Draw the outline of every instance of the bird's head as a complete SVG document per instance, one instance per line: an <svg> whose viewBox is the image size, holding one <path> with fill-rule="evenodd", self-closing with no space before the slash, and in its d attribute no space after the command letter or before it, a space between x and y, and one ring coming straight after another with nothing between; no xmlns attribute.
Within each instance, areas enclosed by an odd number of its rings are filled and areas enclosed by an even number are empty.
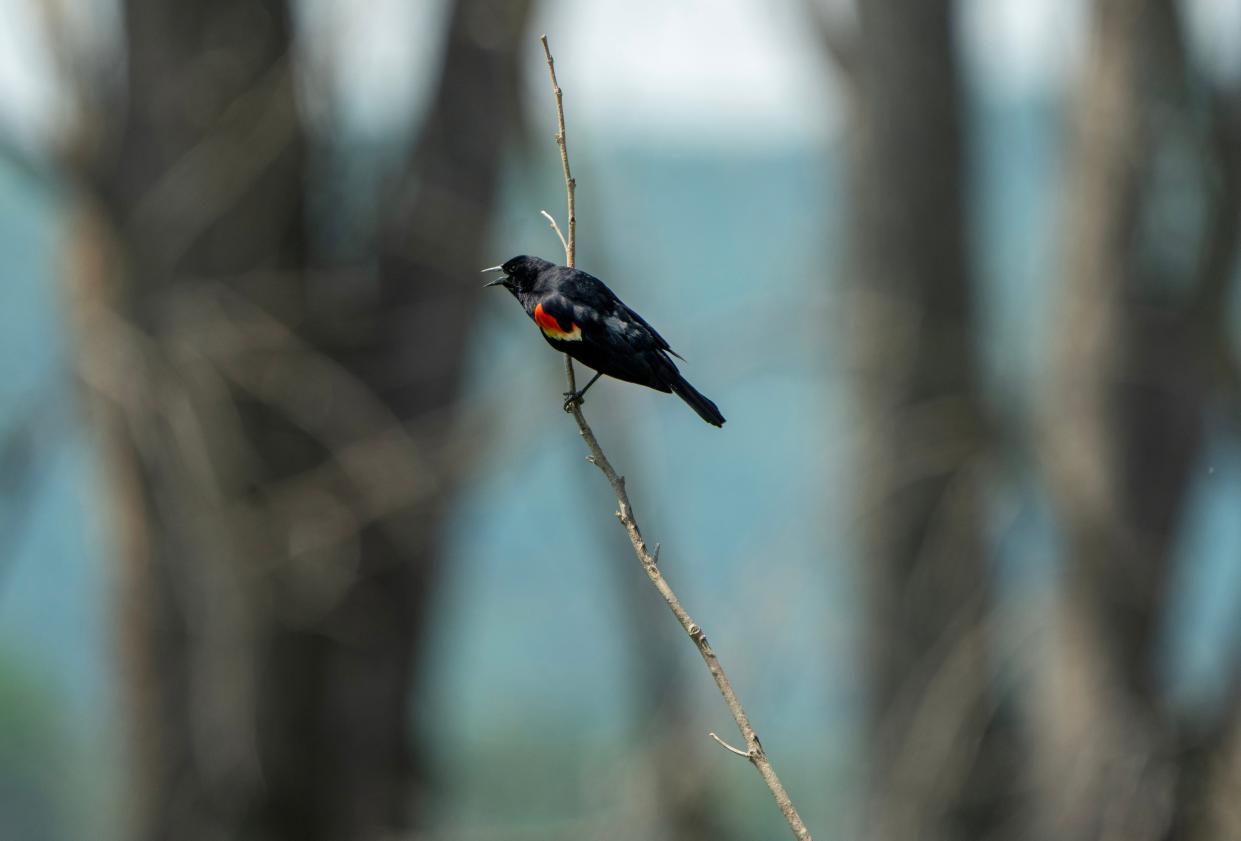
<svg viewBox="0 0 1241 841"><path fill-rule="evenodd" d="M511 258L501 265L481 270L485 272L501 271L503 276L485 284L486 287L502 285L515 295L532 291L542 271L554 267L552 263L537 257L522 255Z"/></svg>

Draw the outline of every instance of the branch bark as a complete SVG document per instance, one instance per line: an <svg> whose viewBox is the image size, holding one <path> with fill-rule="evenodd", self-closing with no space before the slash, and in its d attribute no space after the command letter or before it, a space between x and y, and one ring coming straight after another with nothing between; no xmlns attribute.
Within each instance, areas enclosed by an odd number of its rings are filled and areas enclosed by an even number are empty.
<svg viewBox="0 0 1241 841"><path fill-rule="evenodd" d="M613 489L618 501L617 517L625 528L637 557L647 575L700 653L735 721L746 746L744 751L725 746L748 759L761 775L794 835L800 841L811 841L811 836L783 786L703 630L688 614L658 568L656 555L648 549L627 494L624 477L617 473L601 448L578 403L568 405L589 451L588 461L600 469ZM575 210L575 180L571 173L567 149L562 90L557 81L554 62L546 35L540 37L556 104L557 126L556 140L560 153L567 195L568 237L563 239L567 266L574 266L576 225ZM566 374L570 392L577 391L571 357L565 354ZM552 219L552 227L560 233ZM710 735L723 744L719 737Z"/></svg>

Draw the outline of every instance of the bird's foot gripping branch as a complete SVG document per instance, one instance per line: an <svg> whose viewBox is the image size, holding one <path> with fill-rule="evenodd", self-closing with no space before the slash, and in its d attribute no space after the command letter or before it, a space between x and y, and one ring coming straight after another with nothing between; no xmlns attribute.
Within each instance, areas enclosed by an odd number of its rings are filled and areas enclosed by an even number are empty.
<svg viewBox="0 0 1241 841"><path fill-rule="evenodd" d="M563 405L564 411L571 412L574 407L580 407L584 401L584 397L588 389L602 376L602 372L597 372L593 378L582 388L575 391L564 392L563 395L566 398Z"/></svg>

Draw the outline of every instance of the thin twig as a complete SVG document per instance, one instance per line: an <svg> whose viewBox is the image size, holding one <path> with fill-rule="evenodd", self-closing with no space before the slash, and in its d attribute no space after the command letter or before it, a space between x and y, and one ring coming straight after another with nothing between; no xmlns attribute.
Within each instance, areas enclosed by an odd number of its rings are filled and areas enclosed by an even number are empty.
<svg viewBox="0 0 1241 841"><path fill-rule="evenodd" d="M568 243L557 222L553 216L544 209L539 212L547 219L560 241L566 252L566 256L568 255L569 247Z"/></svg>
<svg viewBox="0 0 1241 841"><path fill-rule="evenodd" d="M721 738L715 732L709 732L708 736L714 740L724 748L734 754L747 759L751 759L751 754L733 746Z"/></svg>
<svg viewBox="0 0 1241 841"><path fill-rule="evenodd" d="M731 713L745 742L746 750L724 746L749 760L758 770L798 841L811 841L811 836L780 781L702 628L692 620L659 570L657 556L650 551L641 532L628 497L624 478L617 473L602 450L578 403L572 402L569 407L589 451L588 460L602 471L617 497L618 509L616 515L626 530L636 555L644 570L700 653ZM574 212L575 182L571 175L567 153L562 92L556 80L553 60L545 34L540 40L544 50L556 104L558 127L556 138L560 150L566 188L569 219L565 248L567 265L572 266L574 261L576 222ZM570 392L576 391L572 361L566 353L565 363ZM724 744L714 733L710 735Z"/></svg>

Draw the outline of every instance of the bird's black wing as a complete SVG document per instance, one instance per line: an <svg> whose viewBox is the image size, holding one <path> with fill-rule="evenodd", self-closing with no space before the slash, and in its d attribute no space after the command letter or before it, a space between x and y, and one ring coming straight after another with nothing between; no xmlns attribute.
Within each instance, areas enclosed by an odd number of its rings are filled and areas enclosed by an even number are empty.
<svg viewBox="0 0 1241 841"><path fill-rule="evenodd" d="M580 288L589 289L589 296L595 300L583 302L603 314L639 328L647 333L656 348L664 351L680 359L684 358L672 350L668 342L644 319L635 311L626 305L606 284L586 272L579 272L583 282Z"/></svg>
<svg viewBox="0 0 1241 841"><path fill-rule="evenodd" d="M607 306L605 301L592 295L576 297L593 299L593 304L570 299L561 294L554 293L544 297L537 306L533 316L546 338L556 349L567 353L582 364L615 378L645 385L664 391L669 390L668 382L675 370L656 334L622 307Z"/></svg>
<svg viewBox="0 0 1241 841"><path fill-rule="evenodd" d="M668 342L636 312L623 303L617 297L616 302L627 317L643 327L653 338L660 349L679 359L684 359L679 354L672 350Z"/></svg>

